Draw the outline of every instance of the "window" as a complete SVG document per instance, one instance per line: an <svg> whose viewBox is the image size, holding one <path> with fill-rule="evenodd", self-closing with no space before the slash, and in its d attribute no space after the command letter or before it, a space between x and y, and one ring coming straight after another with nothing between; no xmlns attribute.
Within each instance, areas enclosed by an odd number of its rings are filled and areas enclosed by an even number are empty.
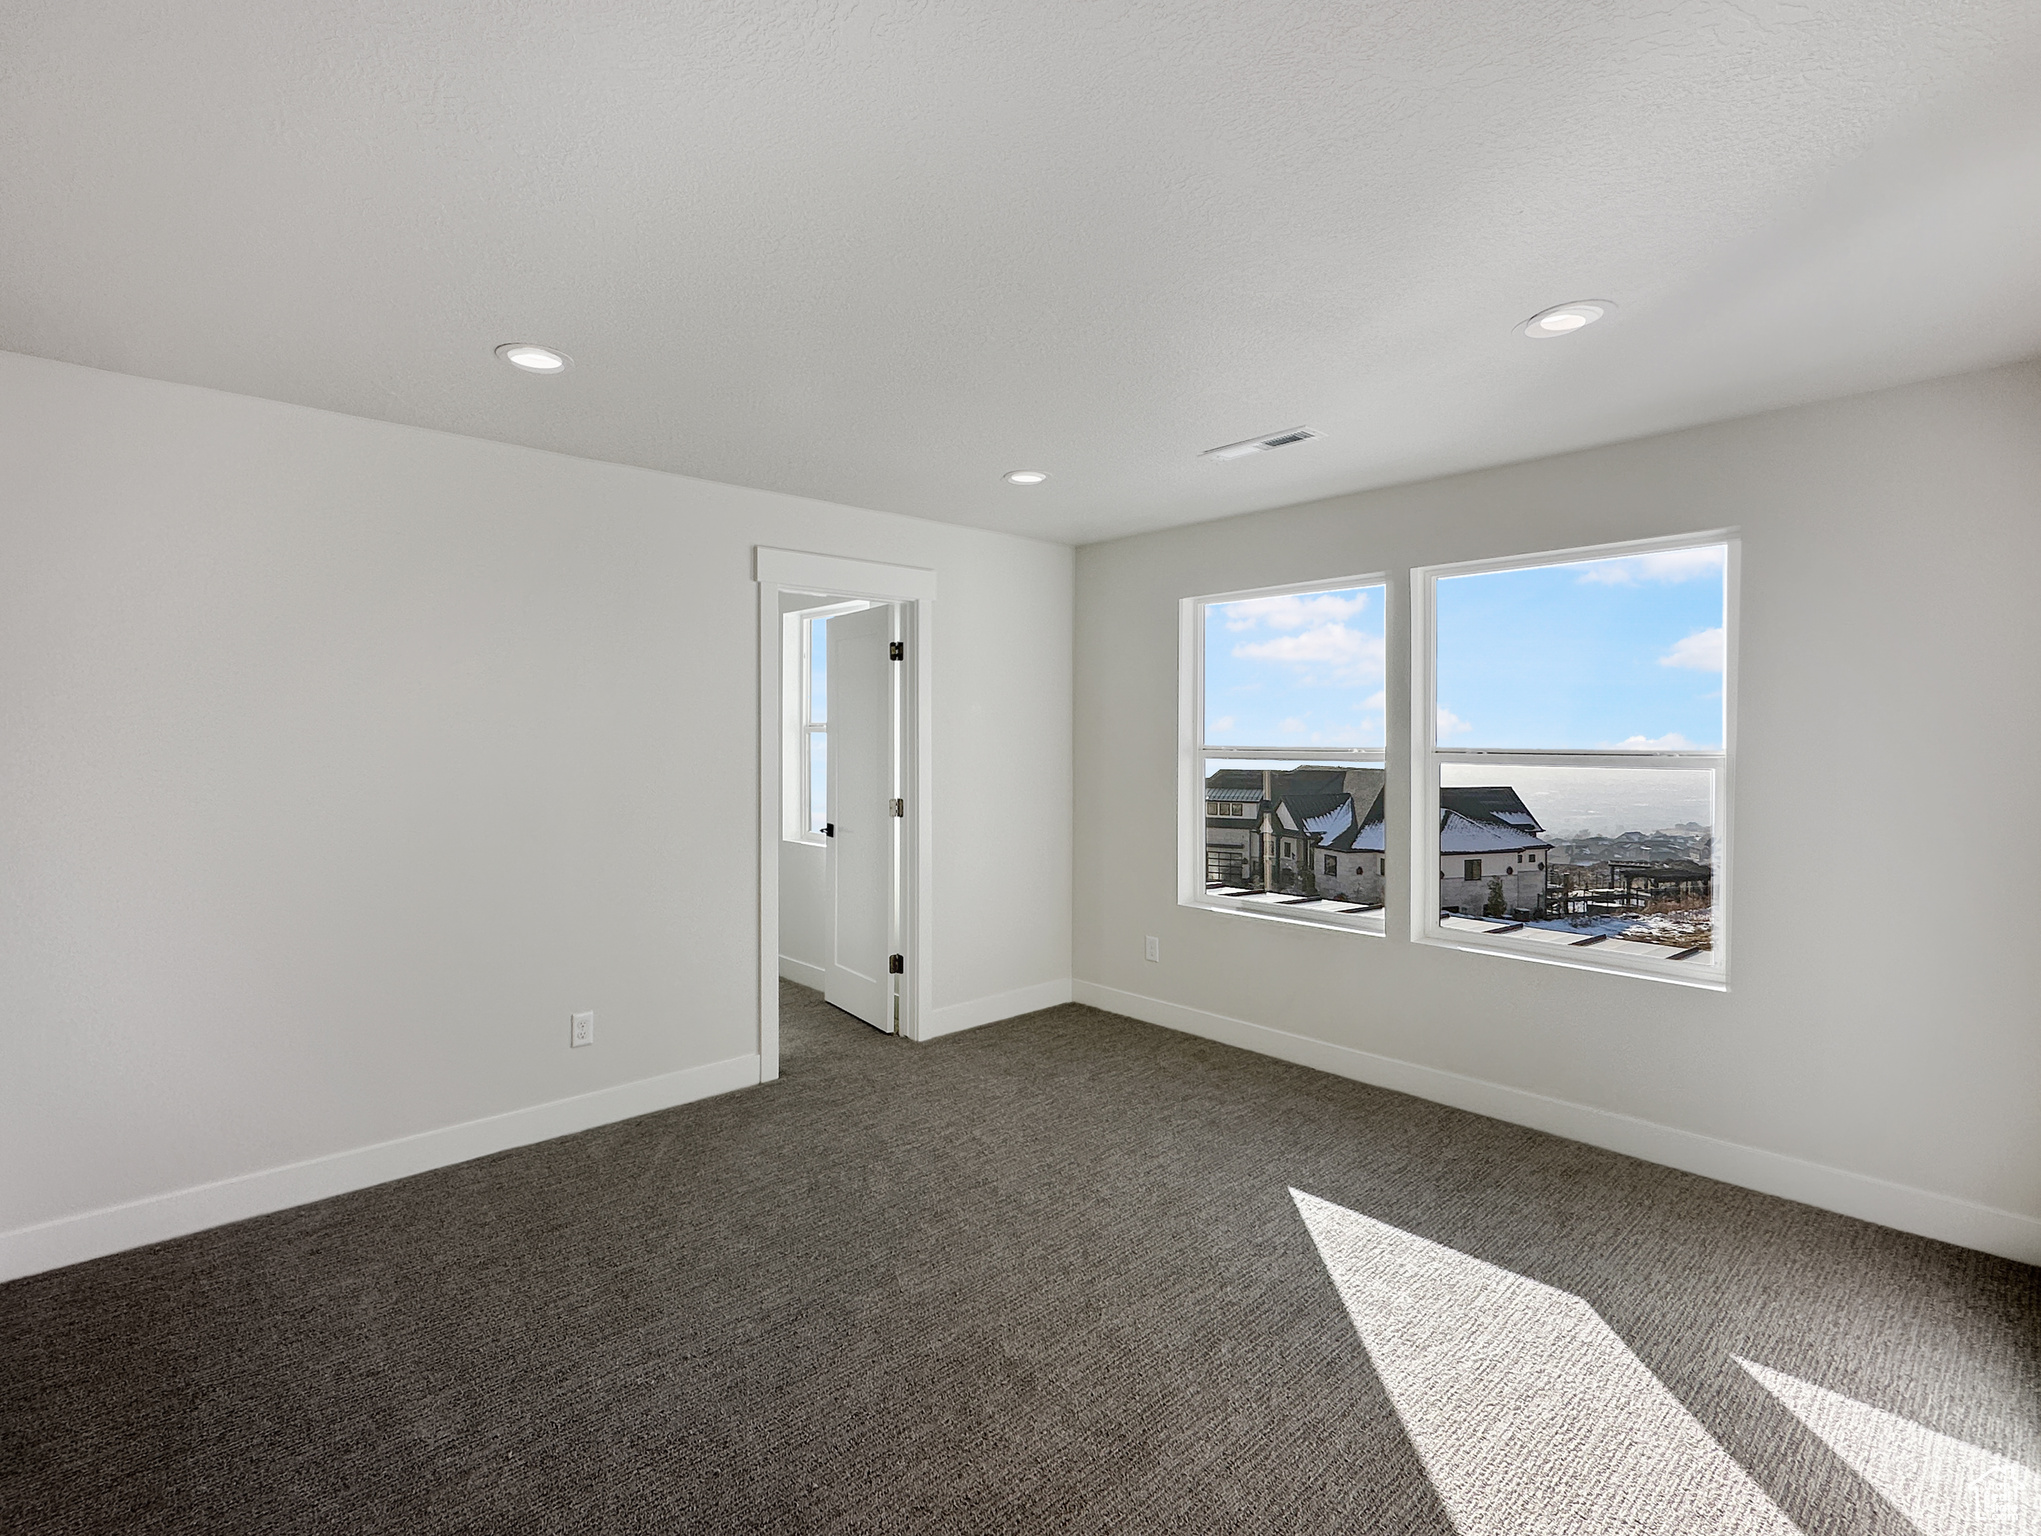
<svg viewBox="0 0 2041 1536"><path fill-rule="evenodd" d="M803 799L806 810L803 832L818 837L827 821L827 771L826 642L824 633L828 615L808 616L802 626L804 641L804 727L807 749L803 756L806 773L806 787Z"/></svg>
<svg viewBox="0 0 2041 1536"><path fill-rule="evenodd" d="M783 617L783 694L785 699L783 776L784 790L782 836L788 840L825 846L823 830L827 815L827 714L826 623L831 617L873 606L866 601L850 601L786 613Z"/></svg>
<svg viewBox="0 0 2041 1536"><path fill-rule="evenodd" d="M1420 866L1462 871L1462 883L1441 882L1438 910L1413 914L1418 938L1719 986L1726 980L1726 862L1736 545L1720 534L1413 572L1419 616L1415 698L1423 702L1414 762L1432 813L1419 819Z"/></svg>
<svg viewBox="0 0 2041 1536"><path fill-rule="evenodd" d="M1351 579L1190 599L1182 603L1180 895L1185 904L1378 933L1382 931L1383 863L1385 812L1384 644L1386 587L1380 577ZM1334 889L1342 855L1350 853L1349 878Z"/></svg>

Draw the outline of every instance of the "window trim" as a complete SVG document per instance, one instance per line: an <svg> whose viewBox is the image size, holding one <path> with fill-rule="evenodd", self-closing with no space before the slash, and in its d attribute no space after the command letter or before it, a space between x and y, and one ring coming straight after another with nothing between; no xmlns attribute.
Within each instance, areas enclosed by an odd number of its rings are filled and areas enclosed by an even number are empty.
<svg viewBox="0 0 2041 1536"><path fill-rule="evenodd" d="M1406 900L1411 940L1420 944L1504 956L1570 968L1658 980L1710 991L1728 991L1730 976L1734 785L1739 634L1740 539L1734 527L1678 535L1411 568L1411 653L1409 803L1412 833ZM1720 750L1595 749L1590 751L1440 747L1437 738L1435 584L1440 578L1574 564L1713 545L1725 545L1724 602L1723 744ZM1481 932L1444 927L1435 876L1440 867L1438 800L1441 764L1447 760L1551 767L1708 768L1716 772L1712 845L1718 870L1711 944L1717 963L1698 973L1689 962L1640 956L1593 957L1593 949L1517 937L1517 930Z"/></svg>
<svg viewBox="0 0 2041 1536"><path fill-rule="evenodd" d="M1254 899L1212 896L1205 888L1205 764L1208 759L1239 759L1258 762L1273 758L1295 761L1314 759L1383 767L1385 793L1393 795L1392 758L1388 742L1366 748L1212 747L1204 744L1204 611L1208 606L1264 597L1310 594L1366 586L1380 590L1385 638L1393 638L1397 590L1392 573L1374 572L1185 597L1178 602L1178 905L1327 931L1385 936L1388 912L1398 897L1392 873L1382 875L1384 906L1363 914L1306 913ZM1385 654L1385 692L1391 680ZM1384 737L1388 737L1388 711L1384 706Z"/></svg>

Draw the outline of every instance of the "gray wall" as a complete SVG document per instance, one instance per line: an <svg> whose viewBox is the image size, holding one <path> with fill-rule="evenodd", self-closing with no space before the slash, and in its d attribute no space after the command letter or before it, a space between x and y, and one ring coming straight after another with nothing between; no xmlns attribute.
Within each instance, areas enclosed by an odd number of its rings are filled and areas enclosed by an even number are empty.
<svg viewBox="0 0 2041 1536"><path fill-rule="evenodd" d="M1052 545L0 354L0 1014L7 1036L0 1100L0 1248L11 1231L710 1064L756 1052L758 693L752 546L762 543L936 568L934 999L949 1007L1069 978L1071 549ZM1040 827L988 882L974 860L986 825ZM595 1009L599 1043L569 1051L568 1015Z"/></svg>
<svg viewBox="0 0 2041 1536"><path fill-rule="evenodd" d="M1975 901L1979 837L2004 869L2041 866L2041 595L2041 367L2030 363L1551 459L1083 548L1078 567L1076 976L1080 996L1536 1122L1906 1224L1963 1223L1963 1201L1985 1208L1967 1239L2040 1256L2041 1127L2041 947L2014 914ZM1390 761L1408 764L1407 571L1412 566L1727 527L1743 534L1740 760L1737 767L1734 985L1718 993L1423 946L1408 938L1408 804L1392 795L1390 936L1368 937L1184 908L1175 901L1176 602L1183 596L1382 570L1391 572ZM1837 850L1881 850L1856 873ZM1162 963L1143 962L1147 934L1162 938Z"/></svg>

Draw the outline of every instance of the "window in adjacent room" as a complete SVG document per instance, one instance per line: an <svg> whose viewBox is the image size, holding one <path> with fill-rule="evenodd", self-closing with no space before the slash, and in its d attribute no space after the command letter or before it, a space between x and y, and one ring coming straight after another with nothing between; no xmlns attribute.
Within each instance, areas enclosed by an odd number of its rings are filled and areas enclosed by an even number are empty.
<svg viewBox="0 0 2041 1536"><path fill-rule="evenodd" d="M866 601L845 601L783 615L786 666L783 675L786 694L783 838L823 846L827 809L827 709L826 624L831 617L873 606Z"/></svg>
<svg viewBox="0 0 2041 1536"><path fill-rule="evenodd" d="M1188 904L1380 933L1383 927L1385 798L1384 662L1386 585L1375 576L1185 600L1182 639L1181 899Z"/></svg>
<svg viewBox="0 0 2041 1536"><path fill-rule="evenodd" d="M808 616L801 627L804 639L804 694L803 727L806 744L803 761L806 772L802 802L806 810L802 835L813 839L822 836L827 810L827 703L826 648L822 638L828 615Z"/></svg>
<svg viewBox="0 0 2041 1536"><path fill-rule="evenodd" d="M1415 697L1423 702L1415 767L1428 811L1415 826L1417 869L1435 872L1437 891L1413 917L1420 938L1720 986L1726 977L1727 816L1733 691L1735 543L1714 535L1413 572L1418 615Z"/></svg>

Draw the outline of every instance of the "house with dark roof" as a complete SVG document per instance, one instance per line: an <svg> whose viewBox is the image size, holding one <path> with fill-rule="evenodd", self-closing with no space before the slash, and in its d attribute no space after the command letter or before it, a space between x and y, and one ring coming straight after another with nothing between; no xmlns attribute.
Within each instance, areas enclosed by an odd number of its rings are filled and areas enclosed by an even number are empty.
<svg viewBox="0 0 2041 1536"><path fill-rule="evenodd" d="M1321 893L1370 905L1381 904L1385 899L1386 873L1386 786L1378 786L1365 804L1357 798L1351 802L1354 814L1324 839L1314 853L1315 873Z"/></svg>
<svg viewBox="0 0 2041 1536"><path fill-rule="evenodd" d="M1513 788L1502 786L1477 787L1442 787L1440 792L1439 903L1441 911L1471 916L1506 917L1522 921L1542 914L1551 844L1543 838L1541 826Z"/></svg>
<svg viewBox="0 0 2041 1536"><path fill-rule="evenodd" d="M1292 892L1376 905L1385 901L1387 851L1385 770L1308 765L1293 769L1219 769L1206 781L1206 879L1208 886ZM1520 921L1543 914L1550 849L1536 818L1513 788L1505 786L1447 787L1441 790L1439 898L1441 910L1473 916L1506 916Z"/></svg>
<svg viewBox="0 0 2041 1536"><path fill-rule="evenodd" d="M1344 897L1371 904L1381 902L1381 858L1366 859L1357 838L1369 813L1380 819L1384 769L1338 765L1305 765L1290 769L1216 769L1206 780L1206 877L1207 885ZM1363 864L1374 871L1372 887L1364 889L1359 879ZM1372 835L1378 850L1382 833L1378 825Z"/></svg>

